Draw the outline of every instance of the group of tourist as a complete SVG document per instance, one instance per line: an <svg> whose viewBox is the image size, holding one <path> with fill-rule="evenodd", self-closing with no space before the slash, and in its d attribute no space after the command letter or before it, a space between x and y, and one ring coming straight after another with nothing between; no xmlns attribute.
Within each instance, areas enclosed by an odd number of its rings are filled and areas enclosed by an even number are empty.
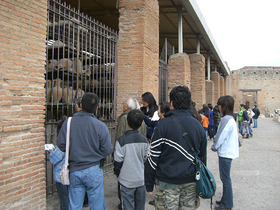
<svg viewBox="0 0 280 210"><path fill-rule="evenodd" d="M158 105L151 92L147 92L142 95L142 108L134 97L130 97L123 103L123 113L117 118L116 135L116 143L112 146L110 134L106 125L93 115L98 108L98 96L93 93L87 93L83 96L79 106L80 110L73 115L71 124L69 158L70 186L61 185L58 176L61 165L64 161L68 118L63 123L57 137L57 145L54 150L50 150L50 159L54 166L55 179L60 197L61 209L82 209L87 192L89 209L105 209L104 186L102 165L104 159L113 152L114 162L114 172L117 176L118 184L119 209L134 209L141 210L145 209L145 199L146 191L154 195L155 199L150 202L157 209L196 209L199 205L199 199L196 193L195 166L192 161L192 153L180 129L175 120L180 122L183 128L193 142L196 155L207 165L207 134L214 141L211 150L218 153L220 177L223 184L223 192L221 200L216 201L215 209L231 209L233 205L233 197L230 174L231 161L239 156L238 133L233 111L234 105L234 99L230 96L221 96L217 102L217 106L213 108L211 104L203 106L201 111L196 110L195 104L191 99L191 92L187 86L176 86L170 93L170 102L165 102ZM64 190L64 198L60 192ZM223 117L220 120L220 112Z"/></svg>
<svg viewBox="0 0 280 210"><path fill-rule="evenodd" d="M238 123L239 133L241 134L243 138L246 138L253 137L252 129L251 128L251 124L254 123L253 129L258 127L258 120L257 120L260 114L260 112L256 105L255 104L253 109L249 109L249 105L240 104L240 108L238 114Z"/></svg>

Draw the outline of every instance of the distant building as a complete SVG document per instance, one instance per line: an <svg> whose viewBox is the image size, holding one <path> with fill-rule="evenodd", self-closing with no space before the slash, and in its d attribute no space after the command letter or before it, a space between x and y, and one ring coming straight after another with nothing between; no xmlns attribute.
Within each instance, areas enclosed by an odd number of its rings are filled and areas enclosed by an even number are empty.
<svg viewBox="0 0 280 210"><path fill-rule="evenodd" d="M269 66L261 67L257 66L253 67L246 67L236 70L232 71L230 77L230 85L231 89L229 93L235 98L235 111L238 111L240 103L246 104L250 106L250 108L257 104L259 109L261 113L267 116L271 113L274 113L274 109L280 109L280 99L279 95L280 85L280 67L273 67Z"/></svg>

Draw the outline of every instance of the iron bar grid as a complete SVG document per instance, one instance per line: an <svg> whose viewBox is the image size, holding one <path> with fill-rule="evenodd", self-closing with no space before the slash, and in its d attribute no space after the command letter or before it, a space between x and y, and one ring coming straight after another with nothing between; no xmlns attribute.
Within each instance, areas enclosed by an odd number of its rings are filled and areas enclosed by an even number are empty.
<svg viewBox="0 0 280 210"><path fill-rule="evenodd" d="M116 53L118 36L117 32L113 30L101 23L81 13L74 8L58 0L48 0L48 17L46 47L46 91L46 101L45 142L56 144L56 138L59 131L58 126L66 118L72 116L75 112L75 100L87 92L93 92L97 94L100 100L99 105L99 109L94 115L108 126L113 144L115 140L116 108L116 104L115 100L116 96ZM46 151L46 189L47 197L52 196L56 191L55 182L53 179L53 167L49 160L49 155ZM108 155L104 168L104 173L110 172L112 168L112 157Z"/></svg>

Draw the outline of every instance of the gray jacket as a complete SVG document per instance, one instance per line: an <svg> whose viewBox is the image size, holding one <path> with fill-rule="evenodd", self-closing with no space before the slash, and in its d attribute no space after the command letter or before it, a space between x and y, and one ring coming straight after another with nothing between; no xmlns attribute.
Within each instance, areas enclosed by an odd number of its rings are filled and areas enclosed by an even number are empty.
<svg viewBox="0 0 280 210"><path fill-rule="evenodd" d="M113 147L111 143L111 139L109 131L106 125L102 122L97 119L93 114L81 111L74 114L72 118L70 130L70 137L69 160L69 168L70 172L72 172L86 169L90 167L99 163L101 159L103 159L110 154L111 154ZM65 152L66 141L67 119L63 124L57 138L57 145L61 151Z"/></svg>
<svg viewBox="0 0 280 210"><path fill-rule="evenodd" d="M149 144L147 140L143 135L139 134L139 130L128 130L126 134L120 137L117 141L115 146L114 157L114 171L118 178L119 183L123 185L128 188L132 188L139 187L144 185L144 163L147 157L148 150Z"/></svg>

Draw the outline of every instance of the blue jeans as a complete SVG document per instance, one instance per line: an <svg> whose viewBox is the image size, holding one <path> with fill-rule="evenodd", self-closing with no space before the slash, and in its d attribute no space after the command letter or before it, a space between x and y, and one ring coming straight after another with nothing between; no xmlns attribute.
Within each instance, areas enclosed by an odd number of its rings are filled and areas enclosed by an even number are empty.
<svg viewBox="0 0 280 210"><path fill-rule="evenodd" d="M248 127L249 135L252 136L253 136L251 127L251 123L248 123Z"/></svg>
<svg viewBox="0 0 280 210"><path fill-rule="evenodd" d="M209 125L208 128L209 135L210 139L213 138L214 138L215 133L215 129L214 125Z"/></svg>
<svg viewBox="0 0 280 210"><path fill-rule="evenodd" d="M68 210L68 201L69 203L68 196L68 187L67 185L63 185L60 183L56 182L56 187L59 195L60 203L60 210Z"/></svg>
<svg viewBox="0 0 280 210"><path fill-rule="evenodd" d="M253 127L256 128L258 127L258 123L257 119L254 119L253 117L254 125Z"/></svg>
<svg viewBox="0 0 280 210"><path fill-rule="evenodd" d="M92 209L105 210L104 186L103 174L103 170L98 166L100 165L96 165L83 170L72 172L70 174L69 198L69 210L82 210L84 200L85 192L87 192L89 205L91 210Z"/></svg>
<svg viewBox="0 0 280 210"><path fill-rule="evenodd" d="M214 124L214 137L216 134L218 129L218 125L220 124Z"/></svg>
<svg viewBox="0 0 280 210"><path fill-rule="evenodd" d="M208 133L208 129L209 128L203 127L206 134L206 139L207 141Z"/></svg>
<svg viewBox="0 0 280 210"><path fill-rule="evenodd" d="M230 174L231 165L232 159L227 158L219 157L219 166L220 178L223 184L223 192L220 205L226 208L232 208L233 206L233 196L231 179Z"/></svg>
<svg viewBox="0 0 280 210"><path fill-rule="evenodd" d="M239 133L242 134L242 128L243 122L239 121L238 122Z"/></svg>

